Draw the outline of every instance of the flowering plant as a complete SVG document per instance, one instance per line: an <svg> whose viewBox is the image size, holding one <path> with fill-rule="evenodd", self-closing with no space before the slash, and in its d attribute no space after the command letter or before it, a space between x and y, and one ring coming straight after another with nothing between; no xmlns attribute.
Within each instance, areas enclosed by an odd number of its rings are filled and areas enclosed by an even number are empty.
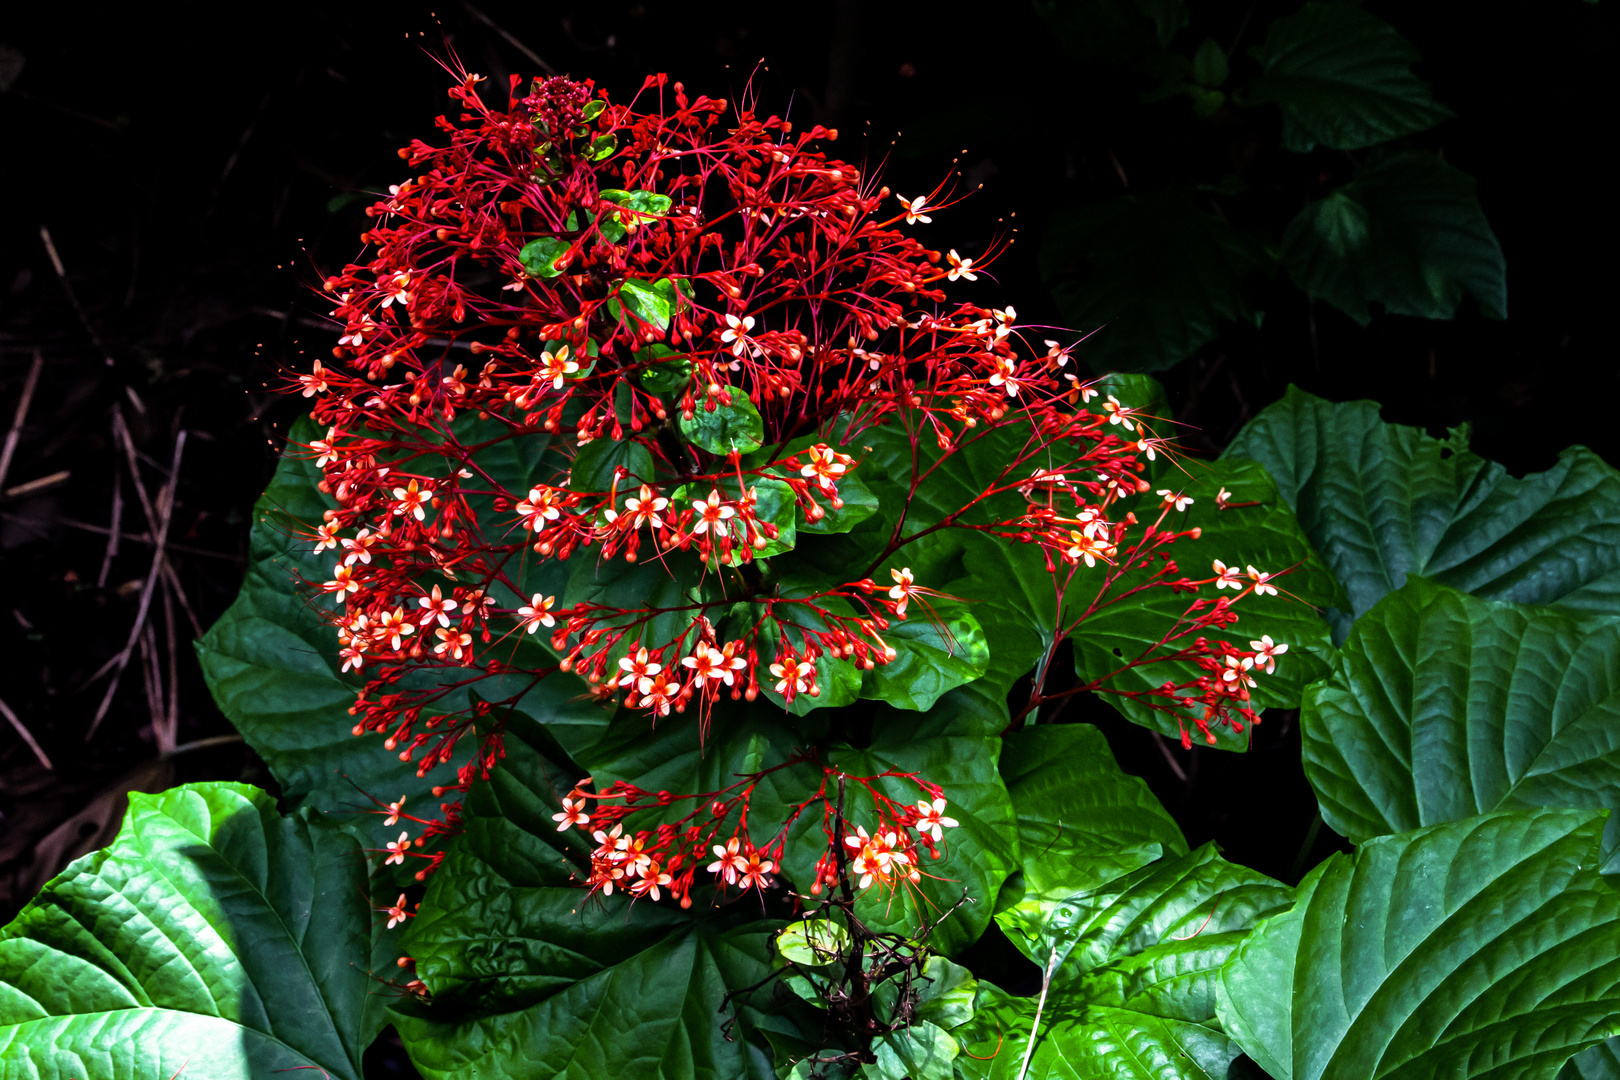
<svg viewBox="0 0 1620 1080"><path fill-rule="evenodd" d="M518 918L543 940L601 934L626 902L642 956L669 946L676 926L705 937L741 919L815 915L813 934L835 925L840 957L781 969L778 988L728 975L725 1003L758 1039L797 994L837 1015L822 1064L868 1060L870 1040L909 1025L880 1002L924 991L932 956L972 943L1019 865L1018 821L996 764L1004 734L1059 715L1077 693L1103 693L1132 718L1191 744L1243 747L1264 703L1288 703L1321 667L1327 632L1311 605L1333 598L1286 508L1260 469L1186 462L1157 430L1163 400L1147 378L1088 379L1052 331L1022 326L1014 309L950 298L989 272L998 248L970 256L922 242L953 193L901 196L825 149L837 136L650 79L631 107L566 78L513 84L497 109L470 75L450 90L462 113L439 121L444 140L401 151L415 173L372 207L367 256L325 281L342 332L331 359L296 377L312 417L293 432L281 484L267 492L265 532L279 534L262 602L306 596L300 636L337 659L333 693L349 694L341 772L373 800L381 826L354 825L387 873L430 886L417 908L407 893L375 903L390 927L407 924L404 989L424 1002L399 1021L426 1061L463 1043L456 985L480 985L510 1007L506 978L569 978L570 964L533 966L503 946L477 962L460 946L493 866L538 842L542 907ZM256 727L263 742L284 740L281 718ZM661 904L691 912L691 923L652 914ZM1255 630L1229 630L1251 608ZM215 633L217 654L243 653Z"/></svg>
<svg viewBox="0 0 1620 1080"><path fill-rule="evenodd" d="M503 110L487 106L472 75L450 91L463 113L440 121L442 145L416 141L400 153L417 173L370 208L369 255L324 282L343 330L331 361L297 377L323 435L306 446L334 503L303 535L332 561L323 581L343 669L362 673L354 734L373 732L420 776L459 760L454 789L465 790L500 759L504 714L555 673L583 675L596 702L666 718L691 711L704 732L719 700L768 700L793 715L870 700L923 711L954 687L977 682L993 698L1037 664L1018 723L1053 699L1044 685L1056 644L1104 609L1162 591L1179 610L1138 651L1072 689L1109 692L1174 725L1184 746L1258 722L1251 694L1290 646L1258 630L1246 644L1221 638L1244 598L1279 595L1278 578L1299 565L1182 567L1170 549L1203 531L1182 521L1198 498L1172 469L1157 488L1146 470L1174 450L1151 429L1149 410L1078 377L1067 348L1018 324L1015 310L947 300L948 284L976 280L996 251L974 258L928 248L916 233L951 201L942 191L905 199L821 148L836 136L648 79L636 110L567 78L511 83ZM579 828L596 839L585 888L690 904L699 881L746 889L770 885L799 817L818 805L826 847L807 886L813 893L848 872L865 886L918 884L924 851L937 859L951 795L929 776L890 769L854 779L870 796L867 824L837 820L826 791L845 775L808 741L796 754L717 790L671 795L622 778L598 789L585 779L560 794L559 831ZM998 549L1021 588L1050 593L1035 611L996 611L982 588L953 591L937 570L947 550ZM820 779L782 821L750 820L750 798L762 777L793 767ZM986 633L1009 615L1043 637L1044 650ZM914 785L903 800L882 793L880 777ZM1220 512L1240 509L1223 486L1209 499ZM457 758L457 746L479 729L477 750Z"/></svg>

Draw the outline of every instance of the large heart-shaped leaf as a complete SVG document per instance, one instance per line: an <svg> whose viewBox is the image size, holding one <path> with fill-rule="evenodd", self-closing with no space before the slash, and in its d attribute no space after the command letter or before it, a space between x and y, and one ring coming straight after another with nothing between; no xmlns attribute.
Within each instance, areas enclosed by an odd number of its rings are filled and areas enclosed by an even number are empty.
<svg viewBox="0 0 1620 1080"><path fill-rule="evenodd" d="M1576 616L1556 609L1488 602L1426 580L1410 576L1404 587L1387 596L1354 624L1334 677L1310 688L1302 715L1304 765L1330 828L1356 841L1515 806L1606 807L1620 805L1620 619Z"/></svg>
<svg viewBox="0 0 1620 1080"><path fill-rule="evenodd" d="M332 605L329 596L314 594L303 581L325 579L335 561L330 552L318 554L292 530L312 528L334 504L316 488L321 474L307 454L285 453L267 489L255 505L248 572L236 601L197 644L201 666L218 706L266 762L290 803L333 813L370 848L394 838L379 815L353 813L373 807L366 795L390 802L404 795L411 804L431 809L431 788L454 771L443 764L422 777L383 747L381 735L353 736L354 718L348 713L362 680L340 672L335 634L320 615ZM570 749L589 743L606 723L606 713L576 698L586 692L585 683L569 675L553 675L524 693L518 709L548 722ZM524 490L548 465L542 462L544 435L503 441L478 453L476 463L510 490ZM547 560L525 576L525 586L560 594L567 564ZM525 688L530 680L486 679L473 688L486 700L500 700ZM462 676L459 668L413 674L404 685L419 688ZM290 446L306 445L320 435L306 416L290 429ZM466 691L445 700L446 711L467 705ZM518 646L536 651L536 667L548 663L529 639Z"/></svg>
<svg viewBox="0 0 1620 1080"><path fill-rule="evenodd" d="M730 1000L727 995L765 980L770 971L771 935L782 923L763 919L758 898L744 896L716 909L704 897L688 912L666 901L633 903L622 893L594 899L580 886L581 856L590 846L577 832L559 833L552 818L559 799L579 778L538 726L521 721L508 729L505 760L490 780L470 791L463 813L465 830L434 877L405 944L434 1000L401 1008L395 1022L419 1071L431 1078L536 1075L585 1078L629 1076L769 1078L773 1075L764 1030L809 1040L808 1010L779 982ZM601 742L602 753L628 770L632 751L648 751L643 783L652 789L701 790L720 774L755 768L777 737L745 717L716 722L706 754L696 752L695 723L665 722L690 734L693 752L659 753L656 740L611 736Z"/></svg>
<svg viewBox="0 0 1620 1080"><path fill-rule="evenodd" d="M1473 179L1430 154L1408 152L1360 171L1354 180L1301 210L1285 233L1280 257L1292 281L1311 295L1328 301L1364 325L1371 319L1370 304L1378 303L1387 313L1445 320L1455 314L1465 295L1471 294L1487 317L1506 318L1506 267L1501 248L1478 202Z"/></svg>
<svg viewBox="0 0 1620 1080"><path fill-rule="evenodd" d="M1179 469L1162 468L1158 481L1195 500L1184 512L1172 512L1165 525L1173 529L1201 528L1201 536L1180 539L1167 549L1186 578L1212 578L1214 561L1274 573L1298 567L1278 582L1284 591L1275 596L1250 595L1235 606L1240 622L1217 633L1241 647L1265 634L1290 647L1273 674L1261 674L1253 693L1256 707L1287 707L1298 704L1306 686L1329 672L1330 630L1318 611L1338 602L1338 586L1313 553L1299 524L1264 468L1248 462L1186 460ZM1128 667L1155 647L1184 616L1195 597L1161 586L1097 608L1072 633L1076 671L1084 681L1104 680L1104 694L1129 720L1179 738L1177 716L1109 691L1149 692L1170 680L1189 682L1204 673L1191 661L1156 662ZM1085 611L1097 589L1087 583L1101 577L1102 567L1081 570L1068 598L1070 619ZM1160 497L1151 492L1122 506L1150 522L1158 516ZM1211 728L1220 748L1246 750L1250 733ZM1133 566L1109 592L1117 597L1144 581L1152 571ZM1223 488L1230 496L1224 509L1216 500ZM1206 584L1200 595L1209 598L1214 589ZM1182 719L1189 731L1194 728L1190 714Z"/></svg>
<svg viewBox="0 0 1620 1080"><path fill-rule="evenodd" d="M1585 448L1567 449L1552 470L1519 478L1468 450L1462 433L1436 440L1417 428L1384 423L1370 400L1333 404L1291 386L1286 396L1250 422L1226 451L1228 457L1251 457L1266 465L1306 532L1349 595L1350 615L1329 613L1341 642L1351 622L1413 573L1488 599L1557 606L1600 613L1620 612L1620 473Z"/></svg>
<svg viewBox="0 0 1620 1080"><path fill-rule="evenodd" d="M1598 872L1605 815L1599 811L1541 809L1499 812L1368 841L1353 857L1335 855L1302 882L1294 909L1260 926L1220 973L1218 1012L1222 1026L1274 1080L1371 1080L1375 1077L1551 1078L1570 1056L1620 1031L1620 888Z"/></svg>
<svg viewBox="0 0 1620 1080"><path fill-rule="evenodd" d="M1264 43L1249 52L1262 65L1262 74L1250 87L1247 101L1276 103L1284 113L1283 146L1304 153L1319 144L1343 151L1362 148L1429 128L1453 114L1434 100L1426 84L1411 72L1411 65L1419 59L1419 51L1381 20L1353 5L1312 1L1296 13L1273 21Z"/></svg>
<svg viewBox="0 0 1620 1080"><path fill-rule="evenodd" d="M208 783L179 787L159 795L133 794L122 828L111 846L70 864L0 934L0 1078L7 1080L165 1080L175 1075L248 1080L300 1069L359 1080L362 1052L379 1031L387 988L368 973L391 963L398 950L367 902L366 861L354 839L310 812L283 819L269 794L242 784Z"/></svg>
<svg viewBox="0 0 1620 1080"><path fill-rule="evenodd" d="M1221 323L1254 319L1244 291L1244 279L1272 265L1261 244L1200 208L1186 192L1172 189L1144 196L1127 196L1104 203L1059 207L1049 221L1042 238L1039 259L1041 277L1052 291L1066 326L1090 336L1076 353L1095 371L1123 370L1152 371L1173 366L1216 337Z"/></svg>
<svg viewBox="0 0 1620 1080"><path fill-rule="evenodd" d="M996 916L1016 945L1047 971L1049 995L1037 1021L1037 1000L1012 997L983 982L972 1020L953 1031L964 1051L956 1060L968 1078L1018 1078L1021 1059L1034 1031L1029 1076L1073 1078L1110 1077L1137 1080L1170 1076L1195 1080L1221 1080L1240 1050L1214 1026L1215 982L1221 966L1255 920L1286 905L1290 893L1281 883L1221 860L1211 844L1194 852L1163 860L1097 888L1082 889L1067 897L1029 898ZM1082 859L1074 860L1075 882L1086 883L1099 877Z"/></svg>
<svg viewBox="0 0 1620 1080"><path fill-rule="evenodd" d="M1036 895L1063 894L1102 884L1137 869L1164 854L1179 855L1188 851L1180 828L1139 778L1126 774L1118 766L1103 734L1090 724L1032 726L1010 734L1003 740L1000 769L1016 812L1025 888Z"/></svg>

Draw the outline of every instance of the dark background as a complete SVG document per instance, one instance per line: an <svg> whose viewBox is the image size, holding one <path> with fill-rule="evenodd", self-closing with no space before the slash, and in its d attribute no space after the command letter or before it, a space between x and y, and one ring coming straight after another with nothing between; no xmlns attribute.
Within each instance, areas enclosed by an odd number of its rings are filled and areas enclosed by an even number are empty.
<svg viewBox="0 0 1620 1080"><path fill-rule="evenodd" d="M1174 179L1200 140L1276 148L1276 111L1234 109L1202 128L1183 99L1137 109L1144 78L1065 60L1028 0L961 9L910 3L678 4L618 1L508 4L274 4L247 18L220 5L35 5L0 22L0 332L0 430L7 430L37 349L45 363L0 499L0 694L56 765L46 771L8 723L0 726L0 918L8 917L67 859L110 839L125 791L200 779L243 779L273 787L261 763L230 736L191 659L189 619L177 612L175 679L161 640L154 681L177 698L179 752L159 759L140 663L132 663L99 731L84 738L106 684L88 678L125 645L151 549L126 537L101 586L114 474L113 409L127 419L151 490L164 482L175 431L189 432L169 541L185 597L203 628L228 605L240 581L251 505L272 470L278 439L301 405L273 387L333 344L314 286L358 250L366 195L407 175L394 152L448 106L439 58L450 49L501 88L508 72L540 73L534 58L627 98L647 72L666 70L694 91L735 98L751 78L762 108L841 127L840 154L886 167L887 182L905 194L925 193L954 169L983 190L930 225L930 241L973 255L1001 234L1017 241L966 297L1016 305L1022 321L1060 322L1034 263L1042 219L1065 200L1104 198ZM1520 474L1545 468L1572 442L1620 462L1620 426L1611 419L1620 378L1608 337L1615 203L1605 149L1613 124L1614 8L1569 0L1492 7L1448 2L1365 5L1422 49L1418 71L1457 115L1425 135L1425 145L1477 179L1482 206L1507 255L1510 318L1487 321L1468 303L1451 322L1380 316L1364 328L1279 281L1258 286L1261 327L1233 328L1163 378L1189 446L1212 453L1292 381L1330 399L1376 398L1388 419L1439 430L1469 422L1475 449ZM1336 839L1311 831L1314 803L1299 768L1294 716L1269 716L1248 756L1173 750L1092 705L1125 767L1146 777L1196 843L1215 836L1233 859L1292 881ZM1189 41L1211 35L1239 59L1257 27L1299 4L1193 3ZM1291 214L1347 155L1267 150ZM146 529L126 476L124 532ZM379 1047L377 1076L408 1069ZM9 491L61 472L67 476L13 496Z"/></svg>

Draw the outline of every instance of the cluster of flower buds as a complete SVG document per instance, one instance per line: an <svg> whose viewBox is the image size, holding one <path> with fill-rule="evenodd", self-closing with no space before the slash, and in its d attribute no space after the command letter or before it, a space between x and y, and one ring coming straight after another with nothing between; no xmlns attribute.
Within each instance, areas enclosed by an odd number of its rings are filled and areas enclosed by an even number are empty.
<svg viewBox="0 0 1620 1080"><path fill-rule="evenodd" d="M683 907L691 907L694 887L711 882L720 892L769 888L780 869L786 837L793 824L814 806L821 805L826 849L816 864L812 893L837 885L845 874L863 890L875 885L892 890L922 880L920 850L939 859L946 829L957 826L939 789L914 775L890 772L874 776L856 776L818 765L804 756L742 779L724 790L688 795L648 791L621 780L596 793L591 778L582 779L561 801L559 812L552 815L560 833L578 828L595 842L584 884L591 892L609 896L618 890L657 901L667 893ZM749 831L750 797L761 778L786 768L821 773L820 785L797 805L765 845L755 845ZM873 833L856 824L853 833L836 792L859 792L871 805L876 827ZM879 781L894 777L916 784L921 797L914 806L889 798ZM650 828L626 829L626 819L643 813L668 818ZM667 810L685 802L693 805L684 815L671 818Z"/></svg>

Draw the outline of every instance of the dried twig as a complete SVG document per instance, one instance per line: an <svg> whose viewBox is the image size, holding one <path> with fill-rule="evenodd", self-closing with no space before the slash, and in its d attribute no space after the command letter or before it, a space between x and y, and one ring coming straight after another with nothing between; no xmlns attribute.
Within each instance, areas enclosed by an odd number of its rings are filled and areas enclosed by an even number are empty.
<svg viewBox="0 0 1620 1080"><path fill-rule="evenodd" d="M225 553L172 542L165 543L165 551L219 559L240 564L245 561L242 557ZM49 521L52 526L58 525L106 536L111 532L108 528L63 517L54 517ZM149 533L119 532L119 539L150 546L153 541ZM31 520L20 515L0 511L0 518L20 521Z"/></svg>
<svg viewBox="0 0 1620 1080"><path fill-rule="evenodd" d="M3 488L23 426L24 426L44 363L44 357L41 350L35 349L33 363L25 380L21 396L14 414L13 422L0 452L0 488Z"/></svg>
<svg viewBox="0 0 1620 1080"><path fill-rule="evenodd" d="M173 478L160 492L156 517L153 561L143 588L135 622L125 646L114 660L112 678L85 737L86 742L92 737L109 709L124 670L138 642L150 610L152 594L163 565L164 549L175 500L181 459L186 439L186 432L182 430L176 439L169 475ZM137 489L145 504L146 498L137 472L135 478ZM130 447L125 429L126 446Z"/></svg>
<svg viewBox="0 0 1620 1080"><path fill-rule="evenodd" d="M107 366L114 366L115 362L104 344L73 289L63 261L55 246L50 232L47 226L41 224L39 232L48 256L70 302L79 318L91 341L103 355Z"/></svg>
<svg viewBox="0 0 1620 1080"><path fill-rule="evenodd" d="M122 473L115 458L114 463L114 487L109 527L107 531L108 540L102 565L98 574L97 588L105 587L113 559L118 554L123 508L122 483Z"/></svg>
<svg viewBox="0 0 1620 1080"><path fill-rule="evenodd" d="M16 713L8 706L4 700L0 698L0 711L15 729L46 770L54 771L54 765Z"/></svg>
<svg viewBox="0 0 1620 1080"><path fill-rule="evenodd" d="M167 676L168 688L164 725L161 731L155 731L157 748L161 755L171 752L177 741L179 679L176 622L174 606L175 589L165 580L163 587L165 626L165 640L168 664ZM165 568L172 570L165 561Z"/></svg>

